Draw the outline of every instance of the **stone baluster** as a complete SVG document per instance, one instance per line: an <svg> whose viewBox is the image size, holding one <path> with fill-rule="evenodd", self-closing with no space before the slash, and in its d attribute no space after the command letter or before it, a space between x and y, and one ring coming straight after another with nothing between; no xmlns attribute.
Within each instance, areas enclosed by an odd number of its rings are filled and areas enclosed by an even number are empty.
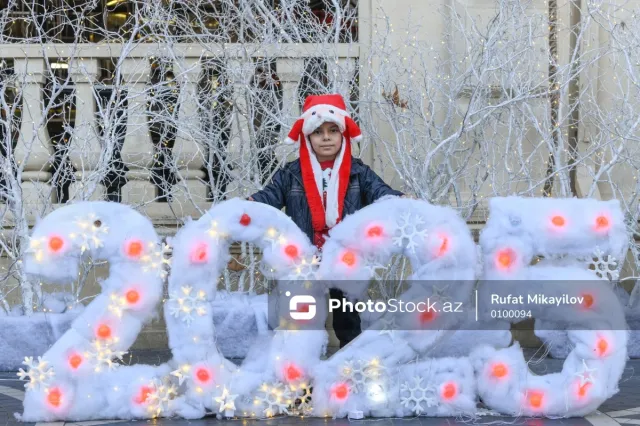
<svg viewBox="0 0 640 426"><path fill-rule="evenodd" d="M70 63L69 73L75 84L76 112L74 129L70 145L70 159L76 171L75 175L76 181L70 185L70 199L75 200L100 200L105 198L105 188L101 183L102 173L97 173L102 146L98 135L96 119L96 103L93 86L98 76L98 59L86 59Z"/></svg>
<svg viewBox="0 0 640 426"><path fill-rule="evenodd" d="M122 202L128 204L137 204L152 201L156 198L156 189L150 180L151 175L150 168L153 164L154 148L149 129L147 106L149 90L148 82L150 73L150 64L148 58L129 58L124 60L122 67L122 72L127 92L127 126L122 153L123 161L129 169L127 176L128 181L122 190Z"/></svg>
<svg viewBox="0 0 640 426"><path fill-rule="evenodd" d="M253 63L249 61L237 60L231 60L227 62L227 73L232 90L233 114L231 129L231 137L227 148L228 158L232 152L239 152L243 157L243 164L252 157L251 151L253 148L250 144L252 128L252 124L249 119L246 98L249 83L254 71ZM244 197L250 195L243 186L237 196ZM241 178L245 179L248 177L245 173ZM244 153L249 153L250 155L245 157Z"/></svg>
<svg viewBox="0 0 640 426"><path fill-rule="evenodd" d="M199 58L187 58L183 63L175 64L176 76L180 86L180 95L178 101L178 116L176 140L172 152L172 156L177 166L180 179L172 190L173 203L201 203L206 201L207 193L207 186L200 181L206 176L202 170L205 154L203 136L198 109L198 84L201 76L202 66Z"/></svg>
<svg viewBox="0 0 640 426"><path fill-rule="evenodd" d="M22 169L22 199L26 209L40 214L44 213L43 206L50 204L54 201L54 192L48 182L52 174L47 170L50 166L53 159L53 146L51 145L46 125L46 111L44 111L43 86L45 79L45 65L43 59L16 59L14 63L15 71L22 98L22 112L20 132L14 153L17 166Z"/></svg>
<svg viewBox="0 0 640 426"><path fill-rule="evenodd" d="M304 58L278 58L276 62L276 71L282 84L283 96L283 116L286 122L292 122L299 117L301 111L298 99L298 86L305 70Z"/></svg>

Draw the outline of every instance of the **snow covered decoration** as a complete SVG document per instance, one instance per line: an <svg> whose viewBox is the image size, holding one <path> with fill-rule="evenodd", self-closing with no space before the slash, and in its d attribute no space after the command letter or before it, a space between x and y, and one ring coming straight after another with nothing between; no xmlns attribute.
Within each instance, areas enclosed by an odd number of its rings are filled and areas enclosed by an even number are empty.
<svg viewBox="0 0 640 426"><path fill-rule="evenodd" d="M418 312L384 313L362 334L328 360L319 362L314 369L313 394L313 414L343 417L352 412L362 412L365 417L416 416L415 403L403 407L400 387L418 375L445 396L437 399L437 407L430 398L430 407L421 402L420 414L445 416L475 413L475 382L472 365L467 357L430 359L430 351L456 333L455 328L470 320L467 315L442 315L436 311ZM413 200L391 199L373 204L346 218L330 231L330 237L325 244L319 274L324 278L332 280L332 285L341 289L351 299L362 300L374 271L366 266L372 264L385 265L393 255L403 254L409 258L414 272L410 278L408 289L396 297L404 302L419 303L431 298L442 306L449 301L469 302L475 279L476 248L465 222L451 209Z"/></svg>
<svg viewBox="0 0 640 426"><path fill-rule="evenodd" d="M101 293L42 358L45 373L31 360L21 379L45 376L46 386L27 386L22 421L40 422L62 420L124 419L178 416L194 420L210 412L227 417L267 417L279 414L346 417L350 412L377 417L474 415L478 396L491 408L503 413L556 416L580 415L592 411L615 391L626 357L624 318L608 283L557 255L568 252L575 257L590 255L594 248L621 259L627 242L619 205L588 200L493 200L491 218L481 238L485 278L500 281L492 290L499 295L519 292L523 278L540 286L539 292L580 298L582 302L560 314L545 307L529 307L540 324L566 324L567 317L584 319L581 330L567 331L574 348L560 374L531 376L518 344L510 346L509 320L493 321L493 331L473 319L477 313L470 301L475 284L477 251L465 222L451 209L409 199L386 199L349 216L331 230L321 258L304 233L282 212L262 204L236 199L217 204L199 220L188 222L172 240L173 249L161 244L150 222L124 205L102 202L77 203L56 210L35 226L25 266L28 273L62 284L77 277L79 260L85 255L109 261L112 268ZM262 271L279 284L268 301L286 316L269 317L272 332L257 341L239 367L223 357L217 345L212 313L217 281L230 259L229 247L235 241L250 242L262 249ZM372 276L396 254L409 257L413 273L398 299L415 306L429 300L437 309L379 314L362 334L326 361L320 358L328 343L324 325L329 309L323 301L329 286L342 289L350 300L362 300ZM170 298L163 307L173 359L165 365L118 365L162 298L162 279L167 272L169 252L172 256L168 287ZM78 217L91 222L88 239L78 238ZM536 254L560 263L528 266ZM437 349L448 343L460 347L455 357ZM462 304L463 314L448 314L447 305ZM92 227L108 229L93 240ZM478 345L486 338L493 345Z"/></svg>
<svg viewBox="0 0 640 426"><path fill-rule="evenodd" d="M151 373L148 366L116 367L124 354L133 343L144 324L152 318L155 309L162 296L162 282L159 276L143 271L148 247L158 245L158 236L149 220L122 204L103 202L84 202L66 206L56 210L37 223L33 230L31 247L24 260L27 273L49 281L65 283L77 278L79 260L85 253L96 259L110 262L110 276L102 283L103 293L97 296L72 323L71 327L43 356L38 364L48 366L47 389L31 388L25 392L23 421L52 421L60 419L79 419L83 420L112 417L131 418L140 416L139 408L133 400L127 400L124 391L129 381L142 376L152 379L155 371L161 371L162 367L152 368Z"/></svg>
<svg viewBox="0 0 640 426"><path fill-rule="evenodd" d="M479 395L488 407L506 414L563 417L582 416L594 411L603 402L617 392L617 385L625 365L627 353L627 334L623 308L607 281L597 278L579 262L571 260L589 257L597 247L612 256L621 258L626 249L627 237L622 213L618 201L605 202L586 199L528 199L510 197L491 199L490 204L490 218L480 237L484 261L484 279L479 287L480 305L493 312L500 309L501 322L521 321L522 315L512 316L508 312L523 311L535 319L536 335L539 329L565 333L573 348L568 355L561 372L539 376L531 374L518 344L501 349L480 345L471 354ZM542 254L546 261L530 266L532 259ZM497 296L498 306L482 298ZM480 316L490 314L483 311Z"/></svg>
<svg viewBox="0 0 640 426"><path fill-rule="evenodd" d="M233 408L229 405L226 416L232 411L235 416L265 416L286 413L293 402L289 386L309 380L310 367L318 361L326 343L326 332L322 330L295 330L275 324L273 338L259 341L239 368L224 358L217 348L211 305L216 293L215 283L230 260L229 248L235 240L253 243L263 250L262 268L270 277L279 280L278 290L268 297L281 300L281 306L288 307L291 297L286 295L287 291L299 293L301 289L320 298L326 290L319 285L309 289L301 286L301 280L315 280L319 262L316 256L316 249L298 227L280 211L262 204L236 199L216 205L199 220L187 223L177 234L173 240L172 272L169 278L169 291L171 297L164 306L169 342L174 358L171 363L174 367L173 376L177 378L184 389L179 412L187 410L192 418L203 417L207 410L221 413L221 393L225 388L234 393ZM195 366L208 369L200 379ZM281 383L282 385L269 385L264 383ZM262 391L263 387L269 388L266 394Z"/></svg>
<svg viewBox="0 0 640 426"><path fill-rule="evenodd" d="M24 385L26 389L48 388L55 374L53 370L49 365L47 361L43 360L42 357L38 357L38 360L34 362L33 357L25 357L24 363L27 368L27 372L21 368L17 374L21 381L29 377L29 382Z"/></svg>

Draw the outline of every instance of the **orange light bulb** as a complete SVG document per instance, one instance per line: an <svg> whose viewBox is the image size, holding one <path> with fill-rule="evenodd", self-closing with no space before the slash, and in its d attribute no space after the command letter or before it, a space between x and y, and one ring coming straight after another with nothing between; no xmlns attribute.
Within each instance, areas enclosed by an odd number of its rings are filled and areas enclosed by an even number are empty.
<svg viewBox="0 0 640 426"><path fill-rule="evenodd" d="M298 248L294 245L287 245L285 248L285 254L291 258L296 258L298 255Z"/></svg>
<svg viewBox="0 0 640 426"><path fill-rule="evenodd" d="M73 354L69 359L69 364L71 367L71 368L75 370L76 369L80 366L83 360L81 356L78 354Z"/></svg>
<svg viewBox="0 0 640 426"><path fill-rule="evenodd" d="M532 408L537 409L541 408L543 403L543 394L540 392L531 392L528 394L528 398L529 404Z"/></svg>
<svg viewBox="0 0 640 426"><path fill-rule="evenodd" d="M367 236L371 238L375 238L383 236L382 235L383 231L382 227L378 226L374 226L370 228L369 228L367 232Z"/></svg>
<svg viewBox="0 0 640 426"><path fill-rule="evenodd" d="M597 347L598 353L600 356L604 356L608 349L608 343L604 338L600 338L597 344Z"/></svg>
<svg viewBox="0 0 640 426"><path fill-rule="evenodd" d="M125 296L126 299L129 304L135 304L139 301L140 297L139 292L136 290L128 290Z"/></svg>
<svg viewBox="0 0 640 426"><path fill-rule="evenodd" d="M596 230L601 230L599 231L607 230L609 227L609 221L607 217L603 215L596 217L595 226Z"/></svg>
<svg viewBox="0 0 640 426"><path fill-rule="evenodd" d="M289 364L286 368L286 377L289 382L291 382L300 379L302 376L302 372L298 367L293 364Z"/></svg>
<svg viewBox="0 0 640 426"><path fill-rule="evenodd" d="M62 401L62 394L59 388L53 388L48 392L47 397L47 402L48 402L50 406L57 408L61 405Z"/></svg>
<svg viewBox="0 0 640 426"><path fill-rule="evenodd" d="M453 399L457 394L457 387L455 383L451 382L450 382L443 385L441 394L443 399L448 401L449 400Z"/></svg>
<svg viewBox="0 0 640 426"><path fill-rule="evenodd" d="M209 381L211 377L211 376L208 370L204 368L201 368L197 370L196 375L197 378L200 382L205 383Z"/></svg>
<svg viewBox="0 0 640 426"><path fill-rule="evenodd" d="M136 258L140 256L142 253L144 248L142 242L137 240L135 240L128 243L126 248L126 252L128 256L132 258Z"/></svg>
<svg viewBox="0 0 640 426"><path fill-rule="evenodd" d="M348 397L349 393L349 389L347 385L343 383L341 383L333 387L332 392L338 400L344 400Z"/></svg>
<svg viewBox="0 0 640 426"><path fill-rule="evenodd" d="M508 373L508 369L506 365L503 363L497 363L493 365L491 375L497 378L501 378L505 377Z"/></svg>
<svg viewBox="0 0 640 426"><path fill-rule="evenodd" d="M64 241L61 237L55 236L54 236L49 239L49 247L51 251L56 252L60 251L63 247L64 245Z"/></svg>
<svg viewBox="0 0 640 426"><path fill-rule="evenodd" d="M350 251L345 252L342 257L342 262L348 266L353 267L356 261L356 257L354 253Z"/></svg>
<svg viewBox="0 0 640 426"><path fill-rule="evenodd" d="M96 332L97 336L98 337L102 339L107 339L111 337L111 329L108 325L104 324L101 324L98 328Z"/></svg>

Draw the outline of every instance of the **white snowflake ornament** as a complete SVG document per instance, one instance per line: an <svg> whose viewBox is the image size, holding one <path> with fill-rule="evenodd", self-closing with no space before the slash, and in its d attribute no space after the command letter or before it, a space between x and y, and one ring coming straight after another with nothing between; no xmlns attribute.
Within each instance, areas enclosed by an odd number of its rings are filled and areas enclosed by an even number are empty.
<svg viewBox="0 0 640 426"><path fill-rule="evenodd" d="M277 382L271 386L265 383L261 387L258 394L254 400L254 405L262 406L264 415L271 417L277 414L289 414L288 408L293 404L291 392L288 388L281 383Z"/></svg>
<svg viewBox="0 0 640 426"><path fill-rule="evenodd" d="M412 378L412 384L406 382L401 385L400 392L401 404L406 407L411 409L416 415L419 415L425 411L425 407L421 404L425 404L427 408L437 405L437 389L432 385L422 386L423 378L418 376Z"/></svg>
<svg viewBox="0 0 640 426"><path fill-rule="evenodd" d="M42 359L42 357L38 357L37 361L34 361L33 357L25 357L25 360L21 363L27 365L27 371L20 368L17 375L21 381L29 378L29 382L24 385L26 389L32 389L45 388L49 386L55 374L54 370L49 366L48 362Z"/></svg>
<svg viewBox="0 0 640 426"><path fill-rule="evenodd" d="M292 268L291 278L298 280L311 280L318 279L317 275L317 271L321 262L317 256L313 256L308 259L303 258L300 260L295 262Z"/></svg>
<svg viewBox="0 0 640 426"><path fill-rule="evenodd" d="M397 223L396 234L393 238L393 244L399 247L404 247L414 255L416 247L427 237L427 230L422 227L425 223L423 217L417 214L413 215L406 211L399 219Z"/></svg>
<svg viewBox="0 0 640 426"><path fill-rule="evenodd" d="M302 381L299 385L290 385L290 388L293 394L292 398L294 401L294 405L295 413L301 416L307 415L311 414L313 410L312 397L312 389L310 385Z"/></svg>
<svg viewBox="0 0 640 426"><path fill-rule="evenodd" d="M108 227L102 224L102 222L95 213L91 213L85 218L76 218L75 224L76 228L76 231L69 234L71 240L79 244L81 254L93 248L97 249L103 246L103 235L108 235Z"/></svg>
<svg viewBox="0 0 640 426"><path fill-rule="evenodd" d="M170 263L169 255L171 254L171 247L165 243L158 245L150 242L148 246L148 254L146 254L140 259L143 263L143 272L151 272L156 274L163 279L167 277L167 268L169 267Z"/></svg>
<svg viewBox="0 0 640 426"><path fill-rule="evenodd" d="M115 350L114 345L118 341L114 339L110 339L105 341L94 340L92 344L92 350L85 352L85 357L93 362L95 372L101 372L103 369L112 370L116 369L120 364L113 361L116 359L122 361L123 357L126 353L125 351Z"/></svg>
<svg viewBox="0 0 640 426"><path fill-rule="evenodd" d="M154 417L158 417L163 414L169 414L171 410L171 402L177 395L177 388L172 384L171 384L169 379L165 377L162 380L154 379L151 386L152 390L148 395L147 399L148 403L148 410Z"/></svg>
<svg viewBox="0 0 640 426"><path fill-rule="evenodd" d="M614 257L610 255L607 255L597 246L592 255L592 258L588 259L587 263L587 267L597 275L598 277L606 279L610 281L617 281L619 277L618 264L618 260Z"/></svg>
<svg viewBox="0 0 640 426"><path fill-rule="evenodd" d="M167 302L170 309L170 314L180 319L188 325L195 319L194 315L202 316L206 315L207 311L206 293L202 290L198 291L197 294L192 294L193 288L189 286L183 286L181 289L181 293L172 293L169 300Z"/></svg>
<svg viewBox="0 0 640 426"><path fill-rule="evenodd" d="M380 382L383 376L384 368L376 358L367 363L361 360L350 360L345 363L341 371L341 378L348 384L350 389L356 394L365 390L373 382Z"/></svg>

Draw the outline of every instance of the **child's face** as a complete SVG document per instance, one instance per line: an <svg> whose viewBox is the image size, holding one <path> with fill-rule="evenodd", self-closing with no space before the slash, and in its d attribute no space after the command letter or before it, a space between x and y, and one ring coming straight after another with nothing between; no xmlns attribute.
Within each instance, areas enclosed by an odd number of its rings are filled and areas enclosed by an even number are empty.
<svg viewBox="0 0 640 426"><path fill-rule="evenodd" d="M339 128L335 123L325 122L309 135L310 142L318 160L319 161L326 161L335 159L342 145L342 134Z"/></svg>

